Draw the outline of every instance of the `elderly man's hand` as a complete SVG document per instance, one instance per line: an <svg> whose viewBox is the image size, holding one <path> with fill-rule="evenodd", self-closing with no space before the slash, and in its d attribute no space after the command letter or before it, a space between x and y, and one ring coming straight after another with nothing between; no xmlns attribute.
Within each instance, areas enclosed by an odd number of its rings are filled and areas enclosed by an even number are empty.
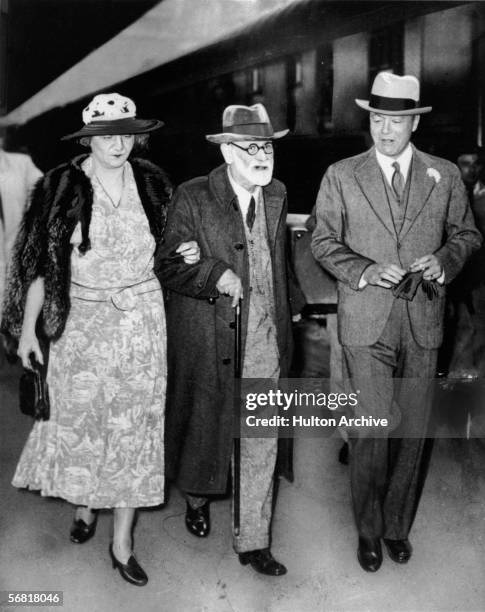
<svg viewBox="0 0 485 612"><path fill-rule="evenodd" d="M189 264L193 264L197 263L200 259L200 247L196 241L188 241L180 244L176 250L176 252L184 258L184 263Z"/></svg>
<svg viewBox="0 0 485 612"><path fill-rule="evenodd" d="M443 273L443 269L437 257L433 254L429 254L417 259L413 262L409 268L411 272L423 271L423 278L426 280L437 280L441 277Z"/></svg>
<svg viewBox="0 0 485 612"><path fill-rule="evenodd" d="M405 270L395 264L383 263L375 263L366 268L362 276L362 280L369 284L380 286L384 288L390 288L394 285L398 284L402 279L406 272Z"/></svg>
<svg viewBox="0 0 485 612"><path fill-rule="evenodd" d="M232 297L232 307L235 307L238 303L239 299L243 299L243 289L241 281L239 277L231 270L227 269L221 276L218 281L216 286L219 292L222 294L228 295Z"/></svg>

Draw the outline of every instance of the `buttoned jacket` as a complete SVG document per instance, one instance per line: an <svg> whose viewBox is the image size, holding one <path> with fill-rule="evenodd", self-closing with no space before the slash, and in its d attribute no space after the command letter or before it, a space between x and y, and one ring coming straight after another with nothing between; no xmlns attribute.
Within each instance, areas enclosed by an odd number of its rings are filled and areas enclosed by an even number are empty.
<svg viewBox="0 0 485 612"><path fill-rule="evenodd" d="M475 226L465 190L458 168L446 160L423 153L413 147L413 152L408 201L404 221L399 232L395 227L381 171L378 164L374 148L364 153L341 161L329 167L322 181L317 199L317 224L313 234L312 251L316 260L338 279L338 320L340 341L345 345L369 346L377 341L387 321L394 299L391 290L371 285L358 289L364 270L373 263L391 263L407 270L414 260L427 254L434 253L443 267L446 283L450 283L461 269L467 259L481 244L481 237ZM414 299L407 303L412 332L419 345L425 348L437 348L442 342L446 286L437 285L438 296L431 301L419 288Z"/></svg>

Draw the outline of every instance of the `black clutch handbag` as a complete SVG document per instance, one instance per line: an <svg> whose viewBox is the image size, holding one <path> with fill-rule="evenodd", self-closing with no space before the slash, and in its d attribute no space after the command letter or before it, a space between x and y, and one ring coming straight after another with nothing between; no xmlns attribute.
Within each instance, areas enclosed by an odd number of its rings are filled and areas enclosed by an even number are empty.
<svg viewBox="0 0 485 612"><path fill-rule="evenodd" d="M50 415L50 408L48 392L48 387L45 379L46 373L46 366L41 366L36 360L32 360L33 370L24 369L19 381L19 399L20 409L22 413L37 420L48 420Z"/></svg>

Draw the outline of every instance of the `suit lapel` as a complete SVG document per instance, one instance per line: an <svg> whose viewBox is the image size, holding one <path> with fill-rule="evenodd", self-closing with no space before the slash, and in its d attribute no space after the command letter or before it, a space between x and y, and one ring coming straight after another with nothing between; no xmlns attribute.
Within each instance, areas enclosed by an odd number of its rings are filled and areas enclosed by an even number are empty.
<svg viewBox="0 0 485 612"><path fill-rule="evenodd" d="M409 195L405 218L399 236L401 240L409 231L423 208L426 204L436 184L435 180L430 176L427 175L428 166L420 153L413 146L413 157L411 171Z"/></svg>
<svg viewBox="0 0 485 612"><path fill-rule="evenodd" d="M377 160L374 149L371 149L368 155L356 170L355 175L356 180L369 204L381 222L386 228L392 236L396 238L396 234L389 206L381 172Z"/></svg>

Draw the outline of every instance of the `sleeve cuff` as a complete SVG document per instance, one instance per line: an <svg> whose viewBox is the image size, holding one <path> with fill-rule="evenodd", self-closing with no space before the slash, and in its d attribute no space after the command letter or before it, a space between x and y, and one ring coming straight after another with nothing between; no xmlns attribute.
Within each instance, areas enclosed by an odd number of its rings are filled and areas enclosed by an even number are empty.
<svg viewBox="0 0 485 612"><path fill-rule="evenodd" d="M364 273L362 273L358 285L358 289L361 290L365 288L368 284L368 283L364 278Z"/></svg>

